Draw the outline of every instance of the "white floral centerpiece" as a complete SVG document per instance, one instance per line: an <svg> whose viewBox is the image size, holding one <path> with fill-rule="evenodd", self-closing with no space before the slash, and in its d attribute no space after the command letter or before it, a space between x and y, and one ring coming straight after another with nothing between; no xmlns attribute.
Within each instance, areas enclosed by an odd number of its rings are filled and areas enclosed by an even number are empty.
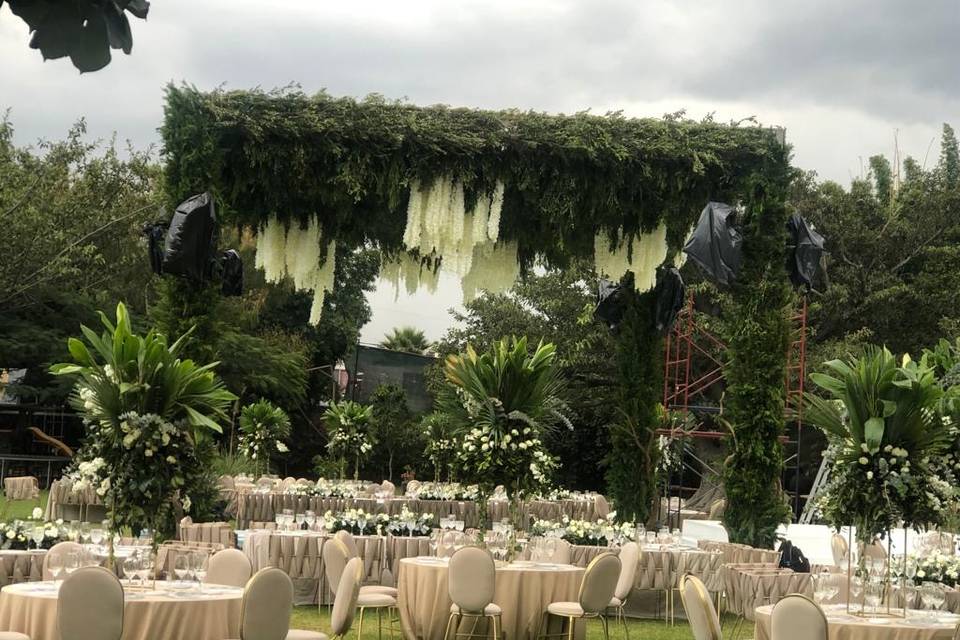
<svg viewBox="0 0 960 640"><path fill-rule="evenodd" d="M417 514L411 511L404 505L400 513L390 517L386 527L386 533L396 536L415 537L419 537L430 536L434 527L434 515L429 513Z"/></svg>
<svg viewBox="0 0 960 640"><path fill-rule="evenodd" d="M239 420L240 432L238 451L253 462L259 475L270 472L270 459L290 451L284 441L290 437L291 425L288 414L265 399L243 407Z"/></svg>
<svg viewBox="0 0 960 640"><path fill-rule="evenodd" d="M418 491L418 498L422 500L463 501L476 500L479 495L479 489L478 485L464 485L456 482L442 483L431 483L427 482L422 484Z"/></svg>
<svg viewBox="0 0 960 640"><path fill-rule="evenodd" d="M26 550L30 548L36 548L49 549L56 544L67 539L63 520L49 521L43 520L43 511L38 507L33 509L30 520L23 520L17 519L10 522L0 522L0 550ZM34 536L34 532L42 529L43 535L38 544Z"/></svg>
<svg viewBox="0 0 960 640"><path fill-rule="evenodd" d="M345 530L355 535L383 535L386 528L390 523L390 517L386 514L375 514L366 512L362 509L351 509L335 514L328 510L323 516L325 530L334 533L341 530Z"/></svg>
<svg viewBox="0 0 960 640"><path fill-rule="evenodd" d="M327 450L340 459L341 481L345 474L346 461L348 457L354 461L354 481L359 480L360 463L365 460L373 450L374 442L370 427L372 412L372 406L364 406L352 401L346 400L331 405L324 414L324 418L328 432Z"/></svg>
<svg viewBox="0 0 960 640"><path fill-rule="evenodd" d="M565 515L561 521L537 520L532 524L530 532L534 536L550 536L559 537L574 545L605 546L617 545L634 540L636 528L634 524L628 522L616 523L616 512L611 512L607 517L592 521L572 519Z"/></svg>

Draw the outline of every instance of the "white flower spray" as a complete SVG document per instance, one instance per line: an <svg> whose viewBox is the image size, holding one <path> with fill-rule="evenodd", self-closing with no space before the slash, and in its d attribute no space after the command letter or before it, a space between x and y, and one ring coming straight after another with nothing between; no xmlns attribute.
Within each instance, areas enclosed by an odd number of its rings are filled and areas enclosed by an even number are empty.
<svg viewBox="0 0 960 640"><path fill-rule="evenodd" d="M656 285L656 268L666 260L668 251L666 223L661 223L653 232L633 238L629 246L624 240L620 231L617 235L617 243L612 250L607 234L598 234L595 239L595 266L598 272L612 280L619 281L627 271L633 271L636 290L642 293L651 290Z"/></svg>

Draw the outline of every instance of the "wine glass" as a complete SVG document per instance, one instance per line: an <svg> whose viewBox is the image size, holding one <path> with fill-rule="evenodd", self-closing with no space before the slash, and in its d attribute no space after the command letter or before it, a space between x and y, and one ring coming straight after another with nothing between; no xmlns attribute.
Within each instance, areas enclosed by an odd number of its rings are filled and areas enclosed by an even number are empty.
<svg viewBox="0 0 960 640"><path fill-rule="evenodd" d="M76 552L67 552L64 557L64 562L63 566L64 570L68 576L74 572L79 568L79 554Z"/></svg>
<svg viewBox="0 0 960 640"><path fill-rule="evenodd" d="M174 573L179 583L178 588L184 588L187 579L190 574L190 561L188 553L182 552L177 554L174 563Z"/></svg>
<svg viewBox="0 0 960 640"><path fill-rule="evenodd" d="M442 533L442 529L437 529L432 532L430 536L429 543L430 555L436 557Z"/></svg>
<svg viewBox="0 0 960 640"><path fill-rule="evenodd" d="M865 605L869 606L875 614L876 613L882 599L883 585L880 579L868 577L864 584L864 597Z"/></svg>
<svg viewBox="0 0 960 640"><path fill-rule="evenodd" d="M145 584L147 579L151 577L154 566L154 559L153 554L150 550L146 550L141 553L141 559L139 571L141 582Z"/></svg>
<svg viewBox="0 0 960 640"><path fill-rule="evenodd" d="M93 544L99 546L103 540L104 536L104 530L100 528L92 528L90 531L90 539Z"/></svg>
<svg viewBox="0 0 960 640"><path fill-rule="evenodd" d="M284 516L282 512L276 512L275 515L274 520L278 531L282 529L284 521Z"/></svg>
<svg viewBox="0 0 960 640"><path fill-rule="evenodd" d="M206 565L208 558L207 554L203 552L196 552L191 554L192 558L191 564L193 574L199 586L199 590L202 592L207 573L207 567Z"/></svg>
<svg viewBox="0 0 960 640"><path fill-rule="evenodd" d="M315 512L311 510L307 510L304 514L304 520L307 525L307 530L313 530L314 525L316 521L316 516Z"/></svg>
<svg viewBox="0 0 960 640"><path fill-rule="evenodd" d="M38 525L33 527L31 533L31 538L35 544L35 548L39 550L44 539L45 535L45 530L42 525Z"/></svg>
<svg viewBox="0 0 960 640"><path fill-rule="evenodd" d="M123 561L123 568L124 572L133 587L133 585L135 580L139 577L139 573L141 568L141 561L139 552L135 550Z"/></svg>
<svg viewBox="0 0 960 640"><path fill-rule="evenodd" d="M306 521L306 513L297 513L295 516L295 521L297 530L302 530L303 526Z"/></svg>
<svg viewBox="0 0 960 640"><path fill-rule="evenodd" d="M56 583L63 569L64 561L63 555L58 552L54 553L48 553L46 560L47 562L47 568L55 583Z"/></svg>
<svg viewBox="0 0 960 640"><path fill-rule="evenodd" d="M357 535L364 535L367 524L367 519L365 515L363 515L358 517L357 521L358 531Z"/></svg>

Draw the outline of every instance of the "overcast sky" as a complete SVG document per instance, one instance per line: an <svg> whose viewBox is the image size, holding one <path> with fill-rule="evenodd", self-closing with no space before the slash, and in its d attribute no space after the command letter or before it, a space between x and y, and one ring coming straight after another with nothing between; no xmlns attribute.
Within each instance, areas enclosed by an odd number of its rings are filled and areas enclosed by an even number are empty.
<svg viewBox="0 0 960 640"><path fill-rule="evenodd" d="M66 60L43 62L40 53L29 49L27 27L6 8L0 9L0 109L10 108L18 143L61 137L78 117L86 117L91 136L129 140L136 146L158 145L164 84L185 81L203 88L271 88L294 82L310 93L325 87L331 94L361 96L374 92L419 103L494 108L517 107L557 112L621 110L632 116L656 116L683 109L696 119L712 111L723 120L756 116L762 123L785 125L796 165L844 183L861 173L861 159L877 153L892 155L896 130L901 152L931 164L937 161L939 129L945 120L960 126L960 4L954 0L816 0L794 1L598 0L381 0L374 1L258 0L153 0L147 22L131 18L135 46L131 57L119 53L105 70L81 76ZM437 297L423 295L393 303L393 291L379 291L373 298L375 318L364 330L363 339L374 341L395 324L416 324L436 339L448 323L446 309L458 300L458 283L445 280Z"/></svg>

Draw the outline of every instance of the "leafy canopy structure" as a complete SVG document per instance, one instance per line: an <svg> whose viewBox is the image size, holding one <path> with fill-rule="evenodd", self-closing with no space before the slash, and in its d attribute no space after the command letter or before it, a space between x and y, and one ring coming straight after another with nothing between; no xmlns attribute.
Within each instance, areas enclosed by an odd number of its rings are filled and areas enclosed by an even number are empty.
<svg viewBox="0 0 960 640"><path fill-rule="evenodd" d="M635 236L666 223L669 246L678 249L706 200L740 201L748 191L751 178L774 165L787 165L787 153L771 129L678 119L630 119L619 113L555 115L515 110L489 111L441 106L419 107L374 96L361 100L332 97L324 93L309 96L297 90L201 92L189 86L167 86L163 134L168 192L175 202L207 189L215 195L221 216L238 225L261 226L272 216L304 224L316 215L324 236L354 246L368 242L388 251L401 249L411 182L426 184L450 174L463 184L467 209L502 182L505 186L499 241L517 241L519 261L528 268L536 258L554 266L566 266L573 257L593 259L596 234Z"/></svg>

